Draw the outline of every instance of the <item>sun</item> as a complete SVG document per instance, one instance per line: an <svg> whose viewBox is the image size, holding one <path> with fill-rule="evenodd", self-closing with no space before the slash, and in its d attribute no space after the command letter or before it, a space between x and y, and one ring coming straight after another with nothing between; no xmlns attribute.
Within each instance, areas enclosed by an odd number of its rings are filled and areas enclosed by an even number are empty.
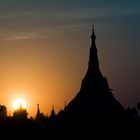
<svg viewBox="0 0 140 140"><path fill-rule="evenodd" d="M22 109L26 109L26 101L25 100L21 98L18 98L14 100L12 104L12 106L14 109L15 110L22 108Z"/></svg>

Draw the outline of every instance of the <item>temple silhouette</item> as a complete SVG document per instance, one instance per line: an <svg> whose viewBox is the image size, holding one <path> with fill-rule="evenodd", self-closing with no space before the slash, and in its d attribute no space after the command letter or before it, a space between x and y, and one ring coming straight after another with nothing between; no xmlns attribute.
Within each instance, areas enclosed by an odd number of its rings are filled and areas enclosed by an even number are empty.
<svg viewBox="0 0 140 140"><path fill-rule="evenodd" d="M118 124L118 122L123 121L124 114L125 110L121 104L116 100L112 93L110 88L109 87L107 79L102 74L100 70L97 51L95 40L96 40L96 36L94 32L94 26L93 26L91 38L91 45L89 59L87 72L82 82L80 90L74 99L66 106L64 110L59 112L58 116L58 120L59 120L62 127L80 127L78 128L87 127L89 128L103 126L103 124L111 125L115 123Z"/></svg>
<svg viewBox="0 0 140 140"><path fill-rule="evenodd" d="M111 90L108 84L107 78L103 76L100 70L97 50L95 40L96 42L96 36L94 32L94 25L93 27L91 37L91 45L89 57L88 68L85 76L82 81L81 86L79 91L73 99L67 104L65 103L64 109L60 110L58 114L56 114L54 105L52 106L52 110L49 116L42 113L40 109L39 103L37 103L36 116L28 118L28 113L26 109L22 108L22 104L18 109L14 111L12 116L7 114L7 109L5 105L0 105L0 128L34 128L44 128L48 129L53 128L70 128L78 130L82 128L92 128L92 130L99 130L99 132L107 130L108 133L108 127L110 130L118 128L123 130L132 130L136 128L140 129L140 116L138 111L140 111L140 101L137 105L137 107L128 107L126 110L113 95Z"/></svg>

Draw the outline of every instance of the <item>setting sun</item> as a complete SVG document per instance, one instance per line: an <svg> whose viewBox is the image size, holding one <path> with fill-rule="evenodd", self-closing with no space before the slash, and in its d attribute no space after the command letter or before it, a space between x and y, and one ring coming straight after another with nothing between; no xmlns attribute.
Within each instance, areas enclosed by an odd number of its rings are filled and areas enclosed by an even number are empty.
<svg viewBox="0 0 140 140"><path fill-rule="evenodd" d="M26 101L24 99L18 98L14 100L12 104L12 106L14 109L15 110L20 109L18 108L22 108L25 109L26 107Z"/></svg>

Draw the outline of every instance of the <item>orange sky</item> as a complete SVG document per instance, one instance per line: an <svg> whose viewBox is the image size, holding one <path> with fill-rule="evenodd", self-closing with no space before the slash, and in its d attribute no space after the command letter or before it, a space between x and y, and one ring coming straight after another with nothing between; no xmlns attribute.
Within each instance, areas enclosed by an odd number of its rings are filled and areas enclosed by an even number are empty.
<svg viewBox="0 0 140 140"><path fill-rule="evenodd" d="M50 44L49 41L40 40L34 41L36 40L25 40L15 41L7 41L3 43L2 41L4 47L0 47L0 67L1 65L0 74L1 79L0 82L1 87L0 90L1 94L0 103L5 104L8 108L8 112L13 112L13 109L11 107L12 101L16 98L24 98L27 103L27 109L30 115L35 115L37 102L39 102L41 110L44 114L49 114L51 108L54 103L57 111L63 108L65 101L70 101L79 89L80 84L80 80L84 71L83 63L80 63L81 60L79 59L81 52L78 54L74 53L71 49L66 48L60 52L60 47L61 43L57 42ZM62 46L66 45L64 41ZM55 50L55 47L59 48ZM77 64L79 60L79 66ZM62 54L63 51L63 56Z"/></svg>
<svg viewBox="0 0 140 140"><path fill-rule="evenodd" d="M52 106L54 104L57 111L63 108L65 100L67 103L74 97L80 88L81 81L85 74L87 68L90 43L91 25L95 24L95 31L97 38L97 45L101 70L108 80L111 88L116 89L112 92L118 100L125 106L129 106L136 105L140 98L140 64L138 60L140 60L140 38L140 29L139 25L140 21L140 2L137 0L119 0L115 1L109 0L59 0L32 0L4 0L0 2L0 83L0 104L3 104L7 106L8 110L12 115L11 103L16 98L24 98L27 102L27 109L29 113L29 116L34 116L36 112L36 105L39 101L41 111L45 114L49 114Z"/></svg>

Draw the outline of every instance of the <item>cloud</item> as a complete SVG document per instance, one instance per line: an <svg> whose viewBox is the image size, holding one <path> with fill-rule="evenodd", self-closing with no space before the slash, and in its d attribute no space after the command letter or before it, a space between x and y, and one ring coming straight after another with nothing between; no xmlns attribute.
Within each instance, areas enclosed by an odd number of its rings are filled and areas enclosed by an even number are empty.
<svg viewBox="0 0 140 140"><path fill-rule="evenodd" d="M101 0L100 1L94 0L70 0L72 1L64 0L50 0L45 0L47 1L42 0L38 1L39 0L24 0L26 1L18 0L14 0L14 3L9 0L6 1L4 0L2 6L0 6L1 13L0 14L0 31L3 29L7 29L7 34L5 31L5 35L0 36L6 40L18 40L38 38L45 38L49 36L56 36L56 35L60 36L62 32L82 30L88 27L93 24L97 24L101 28L112 27L109 25L113 24L115 25L118 23L126 23L130 24L132 21L134 25L135 24L139 23L140 12L139 7L133 8L136 6L135 2L130 6L132 0L128 0L128 5L125 5L127 1L123 1L119 0L117 1L105 0L107 1ZM15 34L14 31L20 32ZM9 35L8 32L13 32ZM140 5L139 3L136 5Z"/></svg>
<svg viewBox="0 0 140 140"><path fill-rule="evenodd" d="M33 15L33 13L29 11L25 11L27 12L11 12L7 13L9 12L1 14L0 15L0 19L14 19L24 17L29 17Z"/></svg>
<svg viewBox="0 0 140 140"><path fill-rule="evenodd" d="M37 39L42 37L40 34L36 33L18 33L15 35L16 34L10 35L1 35L1 39L4 40L19 40L32 39Z"/></svg>
<svg viewBox="0 0 140 140"><path fill-rule="evenodd" d="M16 30L20 30L20 32L29 32L37 29L41 29L47 27L56 27L60 26L64 29L69 29L73 30L71 27L76 24L79 25L79 24L90 25L94 22L101 24L118 20L125 21L128 16L135 17L140 14L140 12L139 8L134 8L136 4L135 5L135 1L130 7L131 1L132 0L127 0L129 5L125 5L126 1L121 2L123 1L119 0L117 1L105 0L107 1L101 0L100 1L94 0L70 0L72 1L64 0L45 0L47 1L41 0L24 0L26 1L18 0L14 0L14 3L9 0L6 1L3 1L3 9L1 5L0 8L0 30L4 28L7 29L12 30L12 29Z"/></svg>

